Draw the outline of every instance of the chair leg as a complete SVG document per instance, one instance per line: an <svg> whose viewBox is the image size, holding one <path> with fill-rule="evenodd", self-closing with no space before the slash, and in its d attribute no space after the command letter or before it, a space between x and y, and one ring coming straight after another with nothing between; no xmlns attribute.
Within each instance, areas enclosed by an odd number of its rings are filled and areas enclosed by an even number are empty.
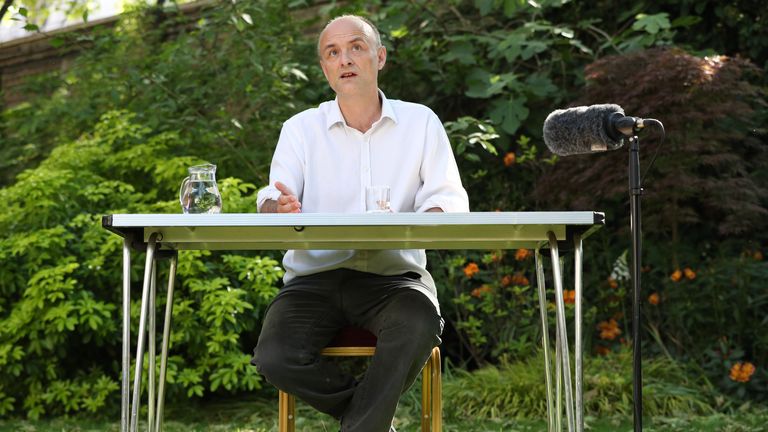
<svg viewBox="0 0 768 432"><path fill-rule="evenodd" d="M421 432L430 432L430 425L432 418L432 412L431 412L433 396L431 391L432 389L432 368L433 364L432 357L430 357L422 371L422 393L421 426Z"/></svg>
<svg viewBox="0 0 768 432"><path fill-rule="evenodd" d="M295 432L295 397L292 395L279 390L279 403L278 428L279 432Z"/></svg>
<svg viewBox="0 0 768 432"><path fill-rule="evenodd" d="M431 410L432 418L432 432L442 432L442 396L441 373L441 356L439 348L436 346L433 350L430 363L432 363L431 372L431 382L432 404Z"/></svg>

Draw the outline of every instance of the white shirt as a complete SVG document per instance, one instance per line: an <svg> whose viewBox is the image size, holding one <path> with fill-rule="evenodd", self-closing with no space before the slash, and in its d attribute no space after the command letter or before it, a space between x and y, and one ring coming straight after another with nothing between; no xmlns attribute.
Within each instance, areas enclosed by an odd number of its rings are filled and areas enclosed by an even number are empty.
<svg viewBox="0 0 768 432"><path fill-rule="evenodd" d="M389 185L392 212L422 212L437 206L446 212L469 212L467 192L463 188L447 135L438 117L427 106L396 100L389 100L379 91L382 104L382 115L365 134L347 125L336 100L329 101L295 115L284 123L271 165L270 185L259 191L257 203L259 211L266 200L277 200L281 192L274 187L276 181L282 182L294 192L301 203L301 211L307 213L365 213L365 190L368 185ZM425 288L420 290L438 307L435 284L426 267L425 250L289 250L284 257L285 283L296 277L341 268L345 268L385 275L396 275L412 271L421 274Z"/></svg>

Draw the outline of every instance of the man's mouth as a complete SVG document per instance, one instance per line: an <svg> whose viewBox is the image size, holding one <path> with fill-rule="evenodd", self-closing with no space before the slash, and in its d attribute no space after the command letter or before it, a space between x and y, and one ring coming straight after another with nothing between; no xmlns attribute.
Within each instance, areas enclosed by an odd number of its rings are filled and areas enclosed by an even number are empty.
<svg viewBox="0 0 768 432"><path fill-rule="evenodd" d="M357 74L350 72L346 73L343 73L341 76L342 79L349 78L357 76Z"/></svg>

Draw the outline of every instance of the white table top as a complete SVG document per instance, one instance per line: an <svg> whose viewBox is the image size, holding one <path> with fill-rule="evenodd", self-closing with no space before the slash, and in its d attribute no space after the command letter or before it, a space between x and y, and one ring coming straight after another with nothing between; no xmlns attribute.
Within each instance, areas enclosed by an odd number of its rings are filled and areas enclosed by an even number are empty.
<svg viewBox="0 0 768 432"><path fill-rule="evenodd" d="M576 231L586 237L604 224L604 213L589 211L571 212L486 212L452 213L325 214L321 213L306 214L115 214L102 217L102 226L124 237L131 236L134 242L147 242L152 232L159 232L161 248L184 250L198 249L215 250L318 249L498 249L533 248L547 241L547 231L553 231L559 240L568 240Z"/></svg>

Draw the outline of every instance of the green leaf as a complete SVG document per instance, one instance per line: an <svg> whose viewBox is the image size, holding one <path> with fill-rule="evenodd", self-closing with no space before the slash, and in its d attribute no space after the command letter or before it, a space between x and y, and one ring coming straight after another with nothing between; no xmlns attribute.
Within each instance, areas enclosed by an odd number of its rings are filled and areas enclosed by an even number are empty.
<svg viewBox="0 0 768 432"><path fill-rule="evenodd" d="M409 33L408 28L404 25L390 31L390 36L394 39L399 39L404 37L408 35Z"/></svg>
<svg viewBox="0 0 768 432"><path fill-rule="evenodd" d="M466 96L474 98L488 98L501 93L509 86L516 87L516 75L510 73L498 75L493 75L482 69L474 68L468 75L466 81L469 89L465 92Z"/></svg>
<svg viewBox="0 0 768 432"><path fill-rule="evenodd" d="M492 52L496 51L504 55L504 57L508 62L512 62L520 56L522 52L522 48L526 41L526 35L516 32L505 37Z"/></svg>
<svg viewBox="0 0 768 432"><path fill-rule="evenodd" d="M673 19L671 26L674 28L682 27L683 28L689 27L698 24L702 19L701 17L692 15L683 16Z"/></svg>
<svg viewBox="0 0 768 432"><path fill-rule="evenodd" d="M543 52L547 50L549 46L548 42L537 40L529 40L525 45L522 51L521 56L523 60L527 60L535 55Z"/></svg>
<svg viewBox="0 0 768 432"><path fill-rule="evenodd" d="M504 0L504 15L509 18L513 17L518 10L526 6L526 0ZM534 2L529 0L532 5L537 8L540 6Z"/></svg>
<svg viewBox="0 0 768 432"><path fill-rule="evenodd" d="M525 83L525 88L539 98L547 98L557 93L558 89L547 75L540 73L533 73L526 78Z"/></svg>
<svg viewBox="0 0 768 432"><path fill-rule="evenodd" d="M657 34L661 30L665 30L671 27L668 14L666 13L653 14L655 15L638 14L635 21L632 26L632 29L638 31L643 31L653 35Z"/></svg>
<svg viewBox="0 0 768 432"><path fill-rule="evenodd" d="M493 101L491 105L490 117L496 124L500 124L503 130L509 134L515 134L523 122L528 116L529 110L526 106L527 99L519 95L511 99L498 99Z"/></svg>
<svg viewBox="0 0 768 432"><path fill-rule="evenodd" d="M63 46L65 43L64 39L60 37L52 37L50 41L51 46L55 48L59 48Z"/></svg>
<svg viewBox="0 0 768 432"><path fill-rule="evenodd" d="M448 62L456 60L461 64L468 65L476 64L475 49L473 45L468 40L459 40L450 44L447 53L441 56L441 60Z"/></svg>
<svg viewBox="0 0 768 432"><path fill-rule="evenodd" d="M481 16L485 16L495 9L495 5L496 1L494 0L475 0L475 6L480 12Z"/></svg>

